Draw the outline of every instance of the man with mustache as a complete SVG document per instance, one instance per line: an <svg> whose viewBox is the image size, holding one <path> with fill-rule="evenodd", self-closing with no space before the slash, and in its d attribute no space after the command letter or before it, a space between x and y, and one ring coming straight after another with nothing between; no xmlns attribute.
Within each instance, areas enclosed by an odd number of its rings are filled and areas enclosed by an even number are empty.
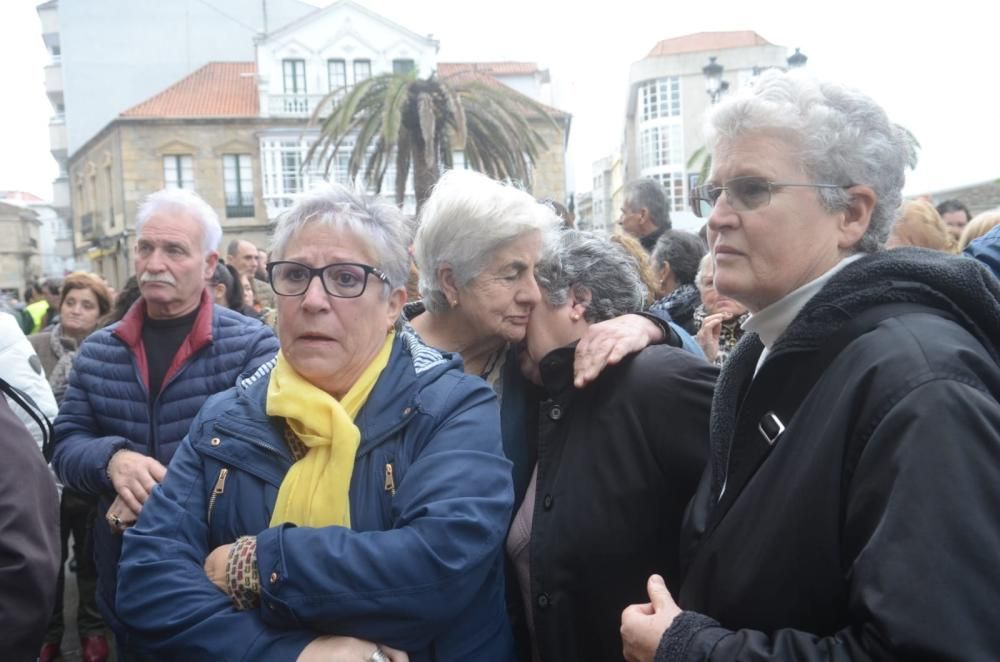
<svg viewBox="0 0 1000 662"><path fill-rule="evenodd" d="M271 330L259 322L214 304L205 287L217 264L221 229L216 212L197 195L180 189L167 189L148 196L138 210L136 221L135 270L142 295L118 323L96 332L81 345L55 427L56 443L53 467L69 487L99 496L98 515L106 520L94 527L95 553L98 570L98 602L106 620L118 634L119 659L133 659L113 610L122 531L135 522L152 488L164 478L170 459L206 398L233 386L242 373L252 371L275 354L279 346Z"/></svg>

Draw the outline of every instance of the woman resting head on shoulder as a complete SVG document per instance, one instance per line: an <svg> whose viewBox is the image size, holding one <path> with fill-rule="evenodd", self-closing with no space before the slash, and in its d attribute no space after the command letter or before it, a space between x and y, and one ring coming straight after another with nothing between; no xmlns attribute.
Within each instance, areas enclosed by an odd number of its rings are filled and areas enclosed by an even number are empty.
<svg viewBox="0 0 1000 662"><path fill-rule="evenodd" d="M117 604L137 646L158 657L197 659L406 659L510 660L512 645L503 599L502 542L513 506L510 463L502 456L496 395L482 381L462 374L458 357L445 356L398 329L409 269L410 224L397 208L332 186L301 197L277 222L267 271L277 304L278 356L230 390L207 401L173 460L162 486L145 503L138 525L126 531Z"/></svg>
<svg viewBox="0 0 1000 662"><path fill-rule="evenodd" d="M536 269L542 299L532 312L526 339L527 352L538 365L545 396L537 421L537 457L526 494L508 534L507 548L522 596L524 628L516 628L515 634L530 641L540 660L609 660L621 655L620 616L627 604L642 599L645 578L655 571L674 581L679 577L679 536L682 514L699 481L707 454L708 417L717 368L684 350L662 345L649 347L604 370L595 381L580 389L573 387L574 345L592 325L641 309L647 292L633 256L612 240L587 232L566 230L548 244ZM538 594L545 594L548 604L543 613L534 608Z"/></svg>
<svg viewBox="0 0 1000 662"><path fill-rule="evenodd" d="M510 376L518 367L505 361L512 345L523 341L530 313L540 298L533 271L547 237L559 229L561 221L550 206L538 202L527 193L469 170L455 170L444 173L420 212L420 225L414 241L414 259L420 272L419 287L423 302L407 308L406 315L413 328L428 345L462 354L466 372L484 377L505 399L504 376ZM665 325L640 316L628 315L595 326L578 346L577 381L579 386L595 378L602 368L651 343L663 341Z"/></svg>
<svg viewBox="0 0 1000 662"><path fill-rule="evenodd" d="M414 244L414 259L420 271L419 287L425 312L410 317L412 326L429 345L462 354L466 371L495 383L500 377L508 344L523 341L531 311L540 298L533 271L547 236L557 231L560 221L551 208L538 202L527 193L469 170L452 170L443 175L422 210Z"/></svg>

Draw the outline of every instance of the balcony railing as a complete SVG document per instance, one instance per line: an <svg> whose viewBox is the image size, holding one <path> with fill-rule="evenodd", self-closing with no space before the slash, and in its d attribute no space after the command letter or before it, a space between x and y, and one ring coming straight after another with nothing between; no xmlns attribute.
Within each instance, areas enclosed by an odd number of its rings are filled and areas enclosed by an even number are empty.
<svg viewBox="0 0 1000 662"><path fill-rule="evenodd" d="M326 96L325 94L308 95L302 94L292 94L288 95L272 95L269 99L269 110L271 116L282 117L306 117L312 114Z"/></svg>
<svg viewBox="0 0 1000 662"><path fill-rule="evenodd" d="M254 205L226 205L226 218L249 218L255 216L255 210Z"/></svg>

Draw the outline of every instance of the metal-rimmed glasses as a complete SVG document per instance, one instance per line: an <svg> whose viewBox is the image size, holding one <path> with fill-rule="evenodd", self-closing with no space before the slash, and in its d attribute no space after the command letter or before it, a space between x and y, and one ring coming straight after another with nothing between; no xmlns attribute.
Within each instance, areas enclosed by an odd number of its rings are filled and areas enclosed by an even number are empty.
<svg viewBox="0 0 1000 662"><path fill-rule="evenodd" d="M751 211L770 205L773 190L789 187L803 187L847 189L850 185L821 184L809 183L784 183L768 181L765 177L746 176L731 179L718 186L711 184L702 185L691 189L689 198L692 210L698 218L705 218L709 216L722 193L726 192L728 204L736 211Z"/></svg>
<svg viewBox="0 0 1000 662"><path fill-rule="evenodd" d="M361 296L365 291L369 275L373 275L384 283L388 283L389 279L380 269L360 263L334 263L316 268L293 261L275 261L268 264L267 269L270 285L275 294L283 296L296 296L304 294L315 277L319 277L325 292L331 296L341 298L356 298Z"/></svg>

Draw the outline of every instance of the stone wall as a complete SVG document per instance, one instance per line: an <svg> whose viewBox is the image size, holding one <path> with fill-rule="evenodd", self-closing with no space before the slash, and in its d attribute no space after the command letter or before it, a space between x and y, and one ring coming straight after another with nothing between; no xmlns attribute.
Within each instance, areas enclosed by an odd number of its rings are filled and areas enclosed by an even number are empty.
<svg viewBox="0 0 1000 662"><path fill-rule="evenodd" d="M556 117L557 127L546 122L539 120L533 122L546 143L546 148L536 160L531 192L537 198L548 198L567 205L566 176L566 160L565 153L569 116Z"/></svg>

